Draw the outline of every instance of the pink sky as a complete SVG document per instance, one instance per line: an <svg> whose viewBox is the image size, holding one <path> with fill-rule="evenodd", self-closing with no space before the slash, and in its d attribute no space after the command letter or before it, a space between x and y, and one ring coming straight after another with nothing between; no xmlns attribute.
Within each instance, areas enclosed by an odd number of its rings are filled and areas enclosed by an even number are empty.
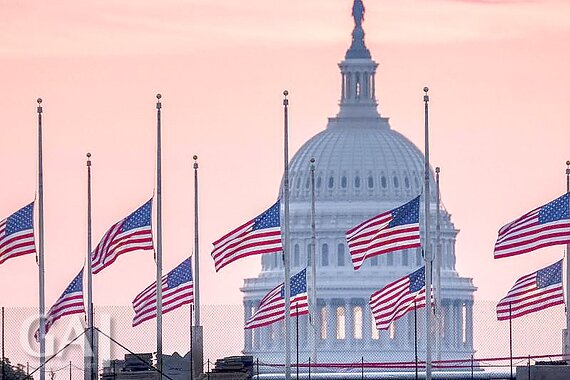
<svg viewBox="0 0 570 380"><path fill-rule="evenodd" d="M170 270L192 252L193 243L192 154L200 155L202 302L206 304L241 304L240 287L244 278L257 275L260 258L243 259L215 275L209 254L213 240L270 205L276 197L282 169L281 92L287 88L291 95L291 153L326 126L327 117L336 115L340 84L337 65L349 44L352 25L350 0L229 1L126 1L108 2L3 2L0 14L0 58L2 62L0 104L1 123L0 160L2 164L0 214L2 218L33 199L36 186L36 97L44 98L46 250L46 303L48 308L82 266L86 250L86 187L85 152L93 153L94 190L93 235L95 244L110 225L151 197L154 183L155 93L163 93L164 271ZM379 66L377 78L379 108L383 116L390 116L392 127L423 148L422 86L431 87L432 165L442 166L442 196L460 233L457 240L458 271L475 279L478 299L493 300L500 298L518 277L562 257L563 247L546 249L522 257L493 261L492 250L498 228L517 216L560 195L565 190L564 163L569 158L570 50L570 3L563 1L464 1L440 0L368 1L365 25L367 44ZM153 281L154 269L150 251L125 255L94 279L95 303L127 305L138 292ZM12 260L0 266L1 303L6 306L37 305L37 270L32 256Z"/></svg>

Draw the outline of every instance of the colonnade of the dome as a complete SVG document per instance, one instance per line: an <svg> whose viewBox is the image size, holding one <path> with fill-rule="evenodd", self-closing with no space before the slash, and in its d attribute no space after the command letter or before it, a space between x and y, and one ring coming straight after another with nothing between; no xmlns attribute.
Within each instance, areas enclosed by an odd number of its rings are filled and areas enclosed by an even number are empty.
<svg viewBox="0 0 570 380"><path fill-rule="evenodd" d="M424 331L425 309L417 311L417 316L412 312L395 322L389 330L377 331L368 304L368 299L355 298L345 299L332 297L318 299L315 325L317 330L317 347L321 360L353 361L363 357L368 361L383 360L407 360L414 351L415 337L415 318L417 318L418 345L425 348L425 335ZM442 358L451 358L461 354L473 352L473 300L442 299L441 341L439 350ZM284 349L284 330L283 322L252 330L244 330L244 352L268 361L280 361L280 356L276 355ZM299 345L303 362L307 361L311 354L311 337L313 326L309 321L309 316L299 316ZM254 300L244 301L245 316L246 320L254 313L258 303ZM292 325L295 332L296 322L293 318ZM338 350L344 351L343 355L338 355ZM296 340L296 334L291 338Z"/></svg>

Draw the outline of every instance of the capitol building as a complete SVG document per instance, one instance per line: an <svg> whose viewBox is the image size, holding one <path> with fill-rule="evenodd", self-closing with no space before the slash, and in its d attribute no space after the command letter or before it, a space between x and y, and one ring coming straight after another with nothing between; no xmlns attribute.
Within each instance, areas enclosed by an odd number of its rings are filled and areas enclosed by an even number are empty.
<svg viewBox="0 0 570 380"><path fill-rule="evenodd" d="M377 107L375 74L378 66L365 44L362 22L364 9L360 0L356 0L353 7L355 23L351 44L340 64L340 108L337 115L329 119L325 129L307 141L292 158L290 166L290 258L292 275L306 267L312 244L310 223L311 199L310 159L315 158L315 174L317 257L317 310L314 322L306 315L299 318L299 340L300 362L306 362L311 355L311 337L316 329L317 362L359 362L363 356L365 362L396 361L412 361L414 357L414 312L410 312L395 322L389 330L377 331L368 304L370 294L391 282L412 272L424 264L421 249L408 249L369 258L358 271L353 270L344 234L348 229L373 216L402 205L423 192L424 155L412 142L392 128L387 117L380 115ZM439 317L440 331L434 359L465 358L473 354L473 294L476 289L471 278L461 277L456 270L455 242L458 232L449 214L441 205L437 206L434 174L430 171L431 233L427 238L423 230L423 205L420 217L422 244L427 240L432 248L436 247L436 208L440 206L441 307ZM264 295L283 280L283 266L281 254L262 255L261 271L256 278L245 279L242 289L246 321L252 315ZM284 328L282 323L245 331L244 353L269 363L284 363ZM425 308L417 311L420 360L425 350ZM292 358L295 363L296 321L292 317Z"/></svg>

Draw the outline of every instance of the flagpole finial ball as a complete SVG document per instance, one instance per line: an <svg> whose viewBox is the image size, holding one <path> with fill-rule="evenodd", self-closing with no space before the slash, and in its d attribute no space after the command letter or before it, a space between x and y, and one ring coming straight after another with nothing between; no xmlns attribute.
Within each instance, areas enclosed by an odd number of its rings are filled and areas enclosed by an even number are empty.
<svg viewBox="0 0 570 380"><path fill-rule="evenodd" d="M440 172L440 167L436 167L435 170L435 171L438 175Z"/></svg>
<svg viewBox="0 0 570 380"><path fill-rule="evenodd" d="M287 90L284 90L283 93L284 96L288 96L288 94L289 94Z"/></svg>
<svg viewBox="0 0 570 380"><path fill-rule="evenodd" d="M423 88L423 91L427 93L429 90L429 89L427 86Z"/></svg>
<svg viewBox="0 0 570 380"><path fill-rule="evenodd" d="M161 95L159 92L156 96L157 99L160 100L162 96Z"/></svg>
<svg viewBox="0 0 570 380"><path fill-rule="evenodd" d="M311 164L314 164L315 160L315 158L311 158L310 160Z"/></svg>
<svg viewBox="0 0 570 380"><path fill-rule="evenodd" d="M87 153L86 155L88 159L89 158L91 157L91 153Z"/></svg>
<svg viewBox="0 0 570 380"><path fill-rule="evenodd" d="M194 160L197 160L198 158L197 154L196 156L195 154L193 157Z"/></svg>
<svg viewBox="0 0 570 380"><path fill-rule="evenodd" d="M567 162L566 160L566 165L569 166L570 166L570 160L568 160Z"/></svg>
<svg viewBox="0 0 570 380"><path fill-rule="evenodd" d="M42 102L42 98L38 98L37 101L38 104L41 104Z"/></svg>

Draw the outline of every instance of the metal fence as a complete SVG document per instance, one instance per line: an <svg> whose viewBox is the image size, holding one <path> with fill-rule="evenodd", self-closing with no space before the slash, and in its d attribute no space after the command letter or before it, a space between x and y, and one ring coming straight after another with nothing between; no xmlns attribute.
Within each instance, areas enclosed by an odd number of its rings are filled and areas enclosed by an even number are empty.
<svg viewBox="0 0 570 380"><path fill-rule="evenodd" d="M377 339L360 339L350 331L335 335L334 342L321 345L319 349L338 353L338 360L311 362L312 370L356 371L361 370L398 370L415 368L414 353L395 336L390 337L390 332L381 332ZM510 346L509 321L496 321L495 302L476 301L473 307L474 358L466 351L456 351L456 355L445 356L443 361L434 365L435 369L459 369L470 370L471 366L478 368L508 368L510 364ZM513 365L525 365L529 362L558 360L562 351L562 330L565 326L564 306L558 306L513 320L512 333ZM100 334L98 339L99 353L99 372L110 359L122 359L128 352L145 353L156 351L156 323L152 320L133 328L132 323L133 312L131 307L95 307L95 324L103 332L111 337L113 341ZM83 379L84 364L83 357L84 338L71 341L83 333L85 324L84 316L76 315L62 318L53 325L46 337L46 357L50 359L46 365L47 379ZM202 309L202 323L204 327L204 360L212 362L221 357L241 354L244 349L244 311L241 305L204 305ZM23 372L33 373L39 363L39 344L35 341L34 333L37 328L37 308L5 308L4 353L13 366L19 366ZM190 311L187 306L163 315L163 352L167 354L178 352L183 357L190 349ZM257 362L261 373L281 370L284 360L283 349L278 346L264 351ZM303 355L299 363L302 371L307 372L309 361ZM296 364L296 343L292 341L292 362ZM393 352L392 360L386 361L381 354L387 351ZM292 336L296 338L296 322L292 319ZM359 360L348 359L347 352L353 352ZM418 354L420 362L425 358L421 345ZM311 353L306 344L302 349ZM421 318L417 320L421 324L425 321Z"/></svg>

